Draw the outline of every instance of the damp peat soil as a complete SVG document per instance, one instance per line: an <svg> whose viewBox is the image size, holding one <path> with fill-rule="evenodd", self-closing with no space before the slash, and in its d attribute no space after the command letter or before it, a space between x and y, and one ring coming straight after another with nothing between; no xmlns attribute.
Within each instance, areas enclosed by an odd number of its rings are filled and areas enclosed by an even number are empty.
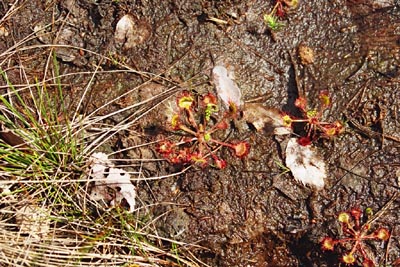
<svg viewBox="0 0 400 267"><path fill-rule="evenodd" d="M381 243L368 243L368 250L377 262L388 265L400 258L400 199L396 197L400 184L400 143L400 7L389 1L300 1L298 8L288 10L281 29L275 32L269 30L262 17L273 9L273 1L187 1L44 1L22 1L21 7L1 24L9 33L0 37L0 50L13 52L1 56L2 67L13 84L22 84L27 80L51 78L52 67L49 63L49 49L58 57L65 100L73 111L84 93L82 114L87 114L112 100L118 99L97 112L101 116L145 100L156 99L107 119L107 124L133 119L132 114L141 116L131 129L115 134L101 149L107 152L114 152L117 159L135 159L137 163L130 166L130 170L142 174L134 180L138 190L138 202L144 217L154 219L158 235L196 245L190 250L204 264L214 266L339 266L343 248L331 253L320 250L320 242L324 236L339 237L340 231L336 218L338 213L356 207L361 209L372 208L376 213L386 207L374 223L373 228L385 227L391 230L392 236L389 248ZM256 130L245 122L238 120L228 136L231 141L244 140L250 143L252 149L247 157L238 160L228 150L220 149L219 154L229 165L223 170L195 166L178 175L167 176L182 169L162 161L148 161L160 157L153 146L140 146L167 137L172 133L165 132L165 110L162 105L150 110L161 101L173 100L179 91L188 90L200 93L214 92L211 71L216 64L223 64L235 72L235 80L242 92L243 100L291 113L297 96L305 96L310 107L317 105L319 91L328 90L332 98L332 105L323 115L327 121L341 120L347 123L345 132L334 139L321 139L313 144L327 165L327 176L324 189L319 191L295 181L291 174L283 168L287 138ZM114 37L118 19L129 13L135 21L135 35L141 38L118 41ZM299 56L299 46L306 46L313 51L313 61L305 64ZM3 17L13 1L2 1L0 13ZM27 76L21 76L21 68Z"/></svg>

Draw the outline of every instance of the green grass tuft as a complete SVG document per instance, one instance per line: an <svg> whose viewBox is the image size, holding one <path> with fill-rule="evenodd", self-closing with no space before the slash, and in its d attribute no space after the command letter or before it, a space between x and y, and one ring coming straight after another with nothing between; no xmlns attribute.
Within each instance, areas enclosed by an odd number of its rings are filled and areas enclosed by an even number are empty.
<svg viewBox="0 0 400 267"><path fill-rule="evenodd" d="M119 125L94 133L87 134L88 124L93 125L93 120L100 123L109 116L96 117L96 113L91 113L85 117L72 114L67 107L56 58L53 53L53 67L55 84L49 86L37 80L17 90L7 76L7 72L0 69L1 75L7 86L0 98L0 122L3 134L0 139L0 194L2 198L0 209L0 250L4 259L0 259L0 265L21 266L198 266L195 260L186 258L179 253L185 249L186 244L159 237L154 229L146 223L147 214L129 214L123 207L109 210L90 200L89 195L91 183L88 179L89 168L86 162L94 148L99 147L109 132L115 133L127 126ZM141 102L133 105L141 108Z"/></svg>

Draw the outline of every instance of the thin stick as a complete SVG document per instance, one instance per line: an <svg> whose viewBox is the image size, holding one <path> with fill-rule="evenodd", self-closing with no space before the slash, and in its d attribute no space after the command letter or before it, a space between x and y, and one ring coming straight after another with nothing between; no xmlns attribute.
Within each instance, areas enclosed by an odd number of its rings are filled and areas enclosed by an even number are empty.
<svg viewBox="0 0 400 267"><path fill-rule="evenodd" d="M399 192L395 192L391 198L370 220L368 220L366 224L370 224L371 225L373 223L385 213L388 209L390 209L395 200L397 199L400 193Z"/></svg>

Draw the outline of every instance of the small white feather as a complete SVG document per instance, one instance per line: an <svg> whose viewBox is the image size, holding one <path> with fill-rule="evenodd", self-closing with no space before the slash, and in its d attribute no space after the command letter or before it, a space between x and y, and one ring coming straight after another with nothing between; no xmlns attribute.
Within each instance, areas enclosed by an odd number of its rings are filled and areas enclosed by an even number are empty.
<svg viewBox="0 0 400 267"><path fill-rule="evenodd" d="M324 180L326 177L326 168L325 163L322 159L317 153L316 149L313 149L311 145L306 146L302 146L298 143L297 138L290 138L286 150L286 165L291 171L295 179L303 184L314 186L319 190L324 188Z"/></svg>
<svg viewBox="0 0 400 267"><path fill-rule="evenodd" d="M231 78L233 74L228 72L228 71L223 65L218 65L213 68L212 74L213 72L213 80L216 87L217 94L225 105L226 108L229 108L230 103L234 103L237 107L241 107L241 92L239 88L236 84Z"/></svg>

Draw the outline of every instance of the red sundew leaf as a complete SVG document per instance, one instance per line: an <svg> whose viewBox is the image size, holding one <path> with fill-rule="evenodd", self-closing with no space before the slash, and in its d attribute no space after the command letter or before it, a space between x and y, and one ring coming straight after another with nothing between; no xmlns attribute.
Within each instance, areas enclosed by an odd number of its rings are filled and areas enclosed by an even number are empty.
<svg viewBox="0 0 400 267"><path fill-rule="evenodd" d="M343 123L339 121L334 121L336 122L324 125L319 125L319 129L323 132L325 136L329 138L331 137L338 136L338 135L343 133L344 132L344 128Z"/></svg>
<svg viewBox="0 0 400 267"><path fill-rule="evenodd" d="M212 156L214 161L215 167L217 167L219 169L223 169L227 166L227 162L225 160L221 159L214 155Z"/></svg>
<svg viewBox="0 0 400 267"><path fill-rule="evenodd" d="M208 165L208 161L207 160L201 153L195 152L190 155L190 161L201 166L202 167L206 167Z"/></svg>
<svg viewBox="0 0 400 267"><path fill-rule="evenodd" d="M194 102L195 101L193 97L188 91L184 91L179 97L178 95L177 101L177 105L179 108L188 110L193 106Z"/></svg>
<svg viewBox="0 0 400 267"><path fill-rule="evenodd" d="M350 253L348 254L343 255L342 259L341 259L345 264L349 264L350 265L354 263L355 263L356 260L353 254Z"/></svg>
<svg viewBox="0 0 400 267"><path fill-rule="evenodd" d="M158 153L166 155L168 155L172 153L174 146L175 145L171 142L169 141L162 141L164 142L160 142L156 149Z"/></svg>
<svg viewBox="0 0 400 267"><path fill-rule="evenodd" d="M179 156L182 160L182 162L187 163L191 161L192 159L192 155L194 154L190 152L189 148L184 148L179 151L178 158Z"/></svg>
<svg viewBox="0 0 400 267"><path fill-rule="evenodd" d="M332 251L334 250L334 246L335 246L337 242L332 238L330 237L325 237L321 242L321 246L322 250L327 251Z"/></svg>
<svg viewBox="0 0 400 267"><path fill-rule="evenodd" d="M307 101L306 99L302 97L298 97L295 101L294 105L298 108L305 112L306 111Z"/></svg>
<svg viewBox="0 0 400 267"><path fill-rule="evenodd" d="M358 208L353 208L350 210L350 214L354 217L355 220L360 220L360 219L362 215L362 211Z"/></svg>
<svg viewBox="0 0 400 267"><path fill-rule="evenodd" d="M306 116L307 116L309 120L309 124L313 124L315 125L319 124L319 114L317 110L309 110L307 111L306 112Z"/></svg>
<svg viewBox="0 0 400 267"><path fill-rule="evenodd" d="M376 237L377 238L381 240L385 241L389 239L390 235L388 230L384 228L379 228L381 229L376 230L374 234Z"/></svg>
<svg viewBox="0 0 400 267"><path fill-rule="evenodd" d="M288 115L284 115L283 117L282 115L283 126L287 127L291 127L293 122L293 119Z"/></svg>
<svg viewBox="0 0 400 267"><path fill-rule="evenodd" d="M339 121L335 121L333 124L335 128L336 132L336 135L342 134L345 130L344 128L344 124L343 123Z"/></svg>
<svg viewBox="0 0 400 267"><path fill-rule="evenodd" d="M212 104L216 105L217 103L217 98L214 94L210 93L207 93L207 94L203 96L203 100L202 100L205 106L209 105L207 104Z"/></svg>
<svg viewBox="0 0 400 267"><path fill-rule="evenodd" d="M284 18L286 14L286 13L283 8L281 4L279 5L278 6L276 12L276 16L282 18Z"/></svg>
<svg viewBox="0 0 400 267"><path fill-rule="evenodd" d="M242 158L248 155L248 154L250 150L250 145L246 142L243 141L236 144L233 144L232 147L234 149L236 157Z"/></svg>
<svg viewBox="0 0 400 267"><path fill-rule="evenodd" d="M302 146L309 146L312 142L312 140L308 137L300 137L298 140L298 144Z"/></svg>
<svg viewBox="0 0 400 267"><path fill-rule="evenodd" d="M180 116L177 114L176 114L172 116L171 121L171 126L173 130L179 130L179 127L181 123L180 120Z"/></svg>
<svg viewBox="0 0 400 267"><path fill-rule="evenodd" d="M350 221L350 215L346 212L341 212L338 216L338 220L339 222L348 224Z"/></svg>
<svg viewBox="0 0 400 267"><path fill-rule="evenodd" d="M181 148L179 151L175 150L175 152L169 155L169 161L173 164L185 164L191 162L191 154L188 148Z"/></svg>
<svg viewBox="0 0 400 267"><path fill-rule="evenodd" d="M320 128L323 132L326 137L332 137L337 135L337 133L336 128L332 125L324 125L326 126L321 126Z"/></svg>

